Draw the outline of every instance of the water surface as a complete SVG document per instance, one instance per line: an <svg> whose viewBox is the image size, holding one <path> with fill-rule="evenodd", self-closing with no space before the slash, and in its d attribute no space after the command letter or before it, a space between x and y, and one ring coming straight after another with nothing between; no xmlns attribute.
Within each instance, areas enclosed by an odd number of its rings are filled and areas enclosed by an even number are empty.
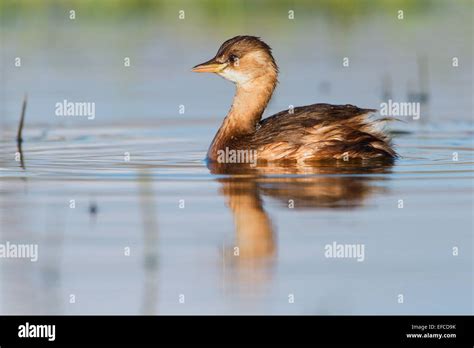
<svg viewBox="0 0 474 348"><path fill-rule="evenodd" d="M429 124L399 134L394 138L401 157L393 166L356 166L345 164L295 168L268 167L235 174L212 173L203 161L208 140L205 135L215 124L205 122L193 125L193 134L185 137L178 123L171 120L160 127L106 127L91 129L29 129L25 135L23 168L14 158L16 148L11 131L1 143L1 239L16 243L39 243L39 261L4 259L0 264L0 309L3 314L141 314L209 313L328 314L421 314L472 313L472 292L473 126L468 123ZM334 242L364 244L365 260L325 258L324 247ZM404 304L397 303L399 293L404 295ZM459 247L459 256L453 256L453 247ZM69 303L70 294L75 294L76 303ZM76 203L75 209L69 208L72 198ZM180 295L184 295L185 303L179 303ZM294 303L289 303L289 295L294 295Z"/></svg>

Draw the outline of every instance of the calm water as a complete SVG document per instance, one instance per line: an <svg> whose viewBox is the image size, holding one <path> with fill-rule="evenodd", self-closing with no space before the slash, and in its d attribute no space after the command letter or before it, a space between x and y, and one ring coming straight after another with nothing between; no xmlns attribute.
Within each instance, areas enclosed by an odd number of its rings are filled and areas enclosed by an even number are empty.
<svg viewBox="0 0 474 348"><path fill-rule="evenodd" d="M33 7L31 0L0 3L1 54L0 135L0 242L39 244L39 261L0 259L0 314L108 314L173 313L416 314L473 313L473 168L472 1L363 1L346 6L340 2L323 2L275 1L271 7L230 0L223 6L205 8L196 1L167 1L136 12L126 8L117 14L120 2L104 0L92 7L85 2L51 2ZM416 93L426 93L428 100L422 107L421 119L391 124L401 158L391 167L342 165L299 168L269 167L231 174L207 167L202 158L231 101L234 86L217 77L191 73L189 68L212 57L224 40L239 34L259 35L271 45L280 68L279 85L265 115L296 106L322 102L377 108L388 99L401 102L416 100ZM55 104L64 101L96 103L96 119L55 116ZM332 243L365 245L365 260L325 258L325 246ZM15 160L15 133L24 93L28 93L22 164ZM78 12L73 22L67 16L72 5ZM405 20L395 18L400 5L404 7ZM186 10L186 21L176 17L180 9ZM288 20L288 9L295 9L295 20ZM350 67L342 66L343 57L350 57ZM131 67L124 67L124 57L131 59ZM22 66L13 64L19 56Z"/></svg>
<svg viewBox="0 0 474 348"><path fill-rule="evenodd" d="M211 174L203 161L208 140L206 136L215 124L193 124L193 135L184 137L179 122L170 121L157 128L130 127L82 129L29 129L24 147L24 169L13 159L16 148L11 141L1 141L2 182L0 208L2 215L2 239L15 243L39 243L39 261L5 259L0 264L0 309L2 313L161 313L315 313L319 314L472 313L472 296L473 166L472 125L468 123L451 123L424 125L396 135L395 141L402 156L393 167L351 167L265 168L233 175ZM333 242L365 244L365 260L325 258L324 246ZM404 294L404 304L397 304L398 294ZM130 152L130 162L124 161L124 152ZM71 198L76 201L76 209L69 208ZM69 303L71 293L75 295L76 303ZM453 256L453 249L458 246L459 256ZM294 296L294 303L288 303L289 294ZM453 153L458 153L458 160L453 162ZM293 200L295 208L289 208L289 200ZM178 303L182 293L186 303ZM239 247L239 256L234 255L235 247ZM124 256L127 246L131 256Z"/></svg>

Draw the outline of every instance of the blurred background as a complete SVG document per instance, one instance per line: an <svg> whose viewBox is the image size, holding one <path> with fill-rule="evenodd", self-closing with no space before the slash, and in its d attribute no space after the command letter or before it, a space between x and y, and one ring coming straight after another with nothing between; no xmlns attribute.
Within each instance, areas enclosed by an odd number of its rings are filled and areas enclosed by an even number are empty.
<svg viewBox="0 0 474 348"><path fill-rule="evenodd" d="M293 105L306 105L318 102L350 103L364 107L378 108L382 100L406 101L415 100L420 93L429 96L421 120L471 120L473 46L465 43L472 42L472 1L414 0L320 0L266 1L230 0L175 1L167 0L71 0L65 1L3 0L1 4L2 82L1 124L5 126L16 125L24 92L29 94L28 121L48 125L77 125L78 121L54 116L55 103L63 100L96 102L96 117L95 122L79 121L83 125L130 123L157 124L161 118L177 118L194 121L204 118L221 119L227 111L233 94L233 85L215 76L204 76L190 72L191 67L213 56L223 41L236 35L245 34L260 36L271 46L280 69L280 84L266 114L272 114ZM350 57L350 67L342 67L343 57ZM15 67L15 57L21 57L21 68ZM458 58L459 67L452 67L453 56ZM124 57L129 57L131 66L124 67ZM398 19L398 10L403 10L403 20ZM71 9L75 11L75 20L69 18ZM183 115L179 113L179 105L186 107Z"/></svg>

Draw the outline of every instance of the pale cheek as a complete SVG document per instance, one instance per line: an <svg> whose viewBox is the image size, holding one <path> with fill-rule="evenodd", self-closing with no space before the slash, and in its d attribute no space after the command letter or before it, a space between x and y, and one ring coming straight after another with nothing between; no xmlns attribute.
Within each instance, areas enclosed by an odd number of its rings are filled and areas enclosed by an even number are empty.
<svg viewBox="0 0 474 348"><path fill-rule="evenodd" d="M235 70L225 69L225 70L219 73L219 75L223 77L228 80L229 80L238 84L242 84L248 81L249 77L246 75L240 72Z"/></svg>

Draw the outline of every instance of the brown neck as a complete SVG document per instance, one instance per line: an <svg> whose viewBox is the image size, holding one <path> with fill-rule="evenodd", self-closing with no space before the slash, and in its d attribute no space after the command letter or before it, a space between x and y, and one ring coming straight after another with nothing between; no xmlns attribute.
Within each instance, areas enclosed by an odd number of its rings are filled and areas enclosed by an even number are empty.
<svg viewBox="0 0 474 348"><path fill-rule="evenodd" d="M276 83L276 76L270 75L263 75L252 80L244 84L237 84L236 92L233 101L232 105L219 130L215 136L207 155L208 159L214 161L217 157L217 152L222 149L223 150L230 141L239 137L255 132L257 124L260 120L265 109L273 93Z"/></svg>

